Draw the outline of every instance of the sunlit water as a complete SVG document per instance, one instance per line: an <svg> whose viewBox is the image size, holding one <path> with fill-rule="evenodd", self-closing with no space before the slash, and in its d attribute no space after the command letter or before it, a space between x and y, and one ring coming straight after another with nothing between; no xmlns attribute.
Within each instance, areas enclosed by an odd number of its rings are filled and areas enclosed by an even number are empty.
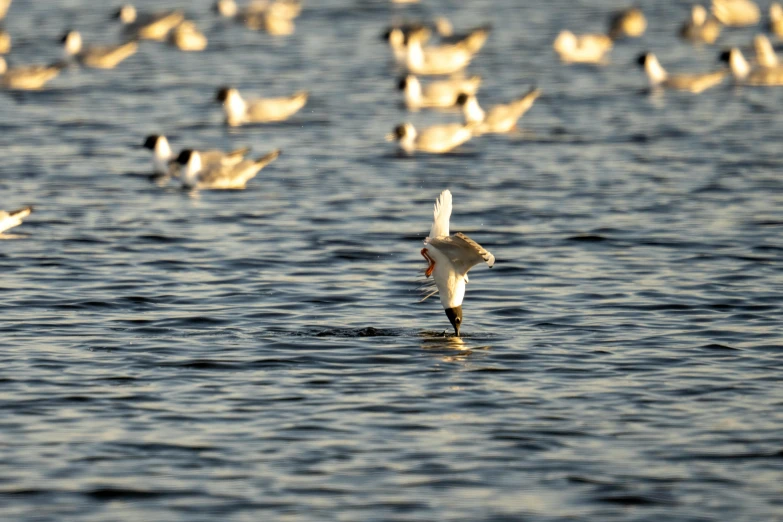
<svg viewBox="0 0 783 522"><path fill-rule="evenodd" d="M44 92L0 97L0 208L34 204L36 212L1 245L2 305L0 368L0 514L4 520L358 520L442 521L563 520L779 520L783 509L783 327L783 162L781 152L783 90L719 87L700 96L672 93L650 97L634 59L648 49L674 71L717 68L718 47L692 48L674 37L689 8L684 2L643 2L651 26L643 39L617 43L607 67L562 66L550 46L559 28L598 32L616 2L426 1L426 6L391 8L383 1L307 1L293 37L275 38L216 20L207 0L186 7L211 40L207 52L188 54L151 42L115 71L67 70ZM479 99L487 106L507 100L536 84L544 91L514 136L483 136L447 157L400 158L382 137L405 119L419 125L460 119L458 112L404 114L387 50L378 36L394 15L447 14L459 29L491 21L495 30L470 71L485 77ZM429 229L434 198L447 187L455 194L452 230L466 232L498 257L493 271L482 265L470 273L461 340L442 335L451 328L436 297L420 304L421 241ZM252 147L258 156L278 146L285 152L242 191L189 193L148 181L149 153L139 145L152 132L166 133L175 147ZM78 28L92 44L117 39L117 29L106 21L113 5L77 0L54 3L15 0L5 24L14 38L16 63L43 62L59 58L58 38L67 27ZM226 83L250 94L282 95L306 88L313 94L305 110L285 124L226 130L213 94ZM749 44L754 31L726 30L720 43Z"/></svg>

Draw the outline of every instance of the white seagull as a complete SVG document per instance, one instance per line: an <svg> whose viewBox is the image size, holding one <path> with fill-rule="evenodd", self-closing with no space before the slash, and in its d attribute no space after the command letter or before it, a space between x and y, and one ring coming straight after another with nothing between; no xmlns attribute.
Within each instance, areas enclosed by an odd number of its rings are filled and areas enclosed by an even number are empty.
<svg viewBox="0 0 783 522"><path fill-rule="evenodd" d="M469 281L467 273L472 267L484 261L492 269L496 258L477 243L462 233L449 234L449 223L452 210L452 196L449 190L444 190L436 201L434 208L434 218L429 236L424 240L425 247L421 251L422 256L430 263L425 271L426 278L432 276L437 289L428 295L424 299L438 292L446 314L455 330L455 334L459 337L462 320L462 303L464 298L466 285Z"/></svg>
<svg viewBox="0 0 783 522"><path fill-rule="evenodd" d="M221 87L216 96L216 100L223 103L226 121L229 126L238 126L248 123L267 123L284 121L300 110L306 104L309 95L307 91L300 91L290 96L273 98L264 98L247 100L243 99L236 88L230 87Z"/></svg>
<svg viewBox="0 0 783 522"><path fill-rule="evenodd" d="M8 212L0 210L0 234L8 230L21 224L23 219L27 217L32 211L34 207L29 206Z"/></svg>
<svg viewBox="0 0 783 522"><path fill-rule="evenodd" d="M154 134L146 137L143 147L152 151L153 153L152 161L154 174L160 176L173 175L175 176L179 174L178 164L176 162L177 154L173 152L167 139L166 136ZM202 163L206 166L220 165L221 166L228 166L235 165L243 161L245 157L250 151L250 147L243 147L230 151L226 152L216 149L205 150L199 149Z"/></svg>
<svg viewBox="0 0 783 522"><path fill-rule="evenodd" d="M255 159L247 159L233 165L218 164L208 165L202 162L201 156L198 151L187 149L180 152L177 162L186 168L180 177L183 188L212 189L244 189L247 182L256 176L259 171L278 157L281 151L276 149L262 157Z"/></svg>

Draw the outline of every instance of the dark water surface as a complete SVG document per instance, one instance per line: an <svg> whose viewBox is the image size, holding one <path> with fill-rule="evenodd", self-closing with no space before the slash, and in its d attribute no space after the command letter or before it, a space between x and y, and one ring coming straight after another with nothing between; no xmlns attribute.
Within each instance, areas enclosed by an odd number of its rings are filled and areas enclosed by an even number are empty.
<svg viewBox="0 0 783 522"><path fill-rule="evenodd" d="M425 0L423 7L391 8L384 1L308 0L292 37L274 38L215 20L207 0L183 4L211 39L207 52L188 54L151 42L115 71L66 70L45 92L0 96L0 202L3 209L34 203L36 211L11 239L0 241L2 304L0 366L0 517L4 520L265 520L322 521L783 520L783 160L781 153L783 89L735 89L728 83L700 96L674 93L650 97L633 59L643 50L652 50L674 71L715 68L719 47L692 48L673 36L689 7L684 1L643 2L651 27L641 40L618 43L607 67L563 66L556 61L550 43L563 26L583 32L603 30L606 14L623 2ZM509 99L536 83L544 92L515 135L481 137L451 156L399 159L382 137L406 118L418 125L460 119L456 112L404 114L387 50L377 36L395 14L448 14L458 29L491 21L495 31L470 70L485 77L480 99L486 106ZM445 338L448 322L436 297L418 304L421 241L429 230L433 199L446 187L454 193L453 230L468 233L498 257L495 270L476 267L467 290L463 339ZM242 191L189 193L148 182L149 154L138 146L153 131L167 134L174 147L252 147L258 156L277 146L285 153ZM57 39L66 27L79 28L88 42L112 41L118 32L106 20L114 5L78 0L55 2L14 1L5 25L14 38L16 63L58 59ZM285 124L226 130L213 93L225 83L251 94L281 95L305 88L313 94L305 110ZM719 43L749 44L754 31L726 30Z"/></svg>

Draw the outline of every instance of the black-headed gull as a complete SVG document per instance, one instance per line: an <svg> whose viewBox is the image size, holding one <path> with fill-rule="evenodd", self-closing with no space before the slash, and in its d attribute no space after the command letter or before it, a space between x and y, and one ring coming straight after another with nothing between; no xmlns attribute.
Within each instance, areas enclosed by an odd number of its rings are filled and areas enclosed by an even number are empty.
<svg viewBox="0 0 783 522"><path fill-rule="evenodd" d="M34 207L28 206L8 212L0 210L0 234L8 230L21 224L23 219L27 217L32 211Z"/></svg>
<svg viewBox="0 0 783 522"><path fill-rule="evenodd" d="M637 63L644 68L651 87L661 87L670 89L687 91L696 94L700 93L721 83L727 74L726 70L720 70L704 73L689 74L669 75L661 65L656 56L651 53L646 53L638 57Z"/></svg>
<svg viewBox="0 0 783 522"><path fill-rule="evenodd" d="M605 56L611 49L613 44L612 40L609 36L601 34L592 34L576 35L572 32L568 30L564 30L559 33L552 46L564 63L603 63L606 61Z"/></svg>
<svg viewBox="0 0 783 522"><path fill-rule="evenodd" d="M634 38L639 37L644 33L647 27L647 21L642 11L637 7L631 7L615 13L610 17L609 30L608 34L613 40L625 36Z"/></svg>
<svg viewBox="0 0 783 522"><path fill-rule="evenodd" d="M778 65L770 67L759 66L751 67L738 48L732 48L722 53L720 57L721 60L729 63L730 68L736 82L752 86L779 86L783 85L783 66Z"/></svg>
<svg viewBox="0 0 783 522"><path fill-rule="evenodd" d="M457 102L462 108L466 124L474 124L473 133L477 135L488 133L507 133L516 129L517 121L529 110L540 95L541 91L534 87L521 97L509 103L496 105L485 112L479 105L475 94L464 93L459 95Z"/></svg>
<svg viewBox="0 0 783 522"><path fill-rule="evenodd" d="M143 147L153 151L153 172L157 175L178 175L179 170L176 162L177 154L172 151L166 136L154 134L146 137ZM203 166L219 165L224 166L234 165L243 161L250 150L249 146L226 152L216 149L205 150L198 149Z"/></svg>
<svg viewBox="0 0 783 522"><path fill-rule="evenodd" d="M86 66L94 68L111 69L115 67L121 62L135 53L138 48L137 42L132 40L123 44L107 46L94 46L84 47L82 37L78 31L70 30L63 35L61 39L66 57L74 57L77 61Z"/></svg>
<svg viewBox="0 0 783 522"><path fill-rule="evenodd" d="M407 154L411 154L417 151L429 153L440 154L449 152L473 138L473 126L457 123L434 125L417 131L411 123L404 123L395 127L394 131L386 136L387 141L398 141L400 149Z"/></svg>
<svg viewBox="0 0 783 522"><path fill-rule="evenodd" d="M721 25L716 18L709 16L706 9L701 5L692 5L690 18L681 26L679 34L681 38L695 42L703 42L709 44L713 44L717 39L721 31Z"/></svg>
<svg viewBox="0 0 783 522"><path fill-rule="evenodd" d="M723 25L736 27L754 25L759 22L761 15L760 8L751 0L712 0L711 10L713 14Z"/></svg>
<svg viewBox="0 0 783 522"><path fill-rule="evenodd" d="M244 189L247 182L257 175L259 171L278 157L281 151L276 149L264 156L254 160L247 159L233 165L226 165L216 164L208 165L203 163L199 152L187 149L180 152L177 162L185 168L180 177L183 188L216 189Z"/></svg>
<svg viewBox="0 0 783 522"><path fill-rule="evenodd" d="M195 22L189 20L185 20L172 30L169 36L169 42L180 50L189 52L202 51L207 47L208 41L205 35L196 27Z"/></svg>
<svg viewBox="0 0 783 522"><path fill-rule="evenodd" d="M444 190L435 202L433 223L429 235L424 242L425 246L421 251L422 256L430 263L425 271L425 277L432 277L446 314L455 330L455 334L459 337L462 321L462 306L469 269L485 261L490 268L494 265L495 259L493 255L467 236L461 233L449 234L449 223L452 210L452 196L449 190Z"/></svg>
<svg viewBox="0 0 783 522"><path fill-rule="evenodd" d="M304 90L287 97L257 99L253 100L244 100L236 88L224 87L217 92L216 100L222 102L226 116L226 121L229 126L237 126L247 123L264 123L284 121L297 112L307 103L308 93Z"/></svg>
<svg viewBox="0 0 783 522"><path fill-rule="evenodd" d="M127 34L131 35L136 38L160 41L164 41L168 35L170 31L180 24L184 19L184 13L180 10L173 10L164 12L139 15L135 7L130 4L125 4L119 8L113 17L123 22Z"/></svg>
<svg viewBox="0 0 783 522"><path fill-rule="evenodd" d="M45 84L57 76L63 67L63 63L58 63L50 65L31 65L8 68L6 61L0 56L0 87L13 90L39 90L43 88Z"/></svg>
<svg viewBox="0 0 783 522"><path fill-rule="evenodd" d="M473 76L469 78L452 78L445 80L431 82L423 86L417 77L413 75L408 75L399 81L398 88L404 92L406 107L410 110L417 110L421 108L448 108L455 105L460 94L475 94L480 86L481 76Z"/></svg>

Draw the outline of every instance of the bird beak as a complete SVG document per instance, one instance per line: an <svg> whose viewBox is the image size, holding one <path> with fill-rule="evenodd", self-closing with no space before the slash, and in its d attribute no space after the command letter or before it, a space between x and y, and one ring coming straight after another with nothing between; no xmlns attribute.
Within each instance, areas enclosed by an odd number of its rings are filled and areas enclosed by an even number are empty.
<svg viewBox="0 0 783 522"><path fill-rule="evenodd" d="M460 335L460 328L462 321L462 310L461 306L445 309L445 312L455 330L455 334L458 338Z"/></svg>

